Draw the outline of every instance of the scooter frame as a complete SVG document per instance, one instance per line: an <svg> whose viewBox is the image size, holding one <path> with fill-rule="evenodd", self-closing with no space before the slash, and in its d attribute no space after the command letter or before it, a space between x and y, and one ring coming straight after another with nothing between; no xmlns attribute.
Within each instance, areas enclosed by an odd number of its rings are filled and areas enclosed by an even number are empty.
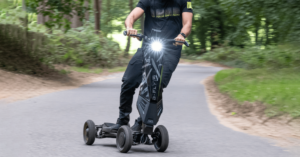
<svg viewBox="0 0 300 157"><path fill-rule="evenodd" d="M87 145L92 145L96 138L102 139L103 138L116 138L116 143L118 148L120 152L126 153L130 150L132 145L144 144L147 145L154 145L157 151L163 152L167 149L169 142L169 138L167 129L161 125L157 126L153 132L154 125L156 125L163 111L162 90L163 60L163 52L154 52L150 48L146 48L146 49L143 53L144 64L143 69L144 67L143 77L137 102L137 108L140 115L142 119L142 132L134 132L127 126L122 126L117 132L105 131L111 126L115 124L111 123L105 123L101 125L95 125L93 121L89 120L85 122L83 130L83 136L84 140ZM183 43L189 48L189 44L186 42L176 41L173 39L159 39L156 34L161 32L158 30L153 30L155 34L152 38L139 34L135 35L129 35L137 37L140 41L145 40L150 43L156 41L164 43L169 42L176 42ZM127 36L127 31L124 31L123 34ZM148 135L151 135L152 139L150 139Z"/></svg>

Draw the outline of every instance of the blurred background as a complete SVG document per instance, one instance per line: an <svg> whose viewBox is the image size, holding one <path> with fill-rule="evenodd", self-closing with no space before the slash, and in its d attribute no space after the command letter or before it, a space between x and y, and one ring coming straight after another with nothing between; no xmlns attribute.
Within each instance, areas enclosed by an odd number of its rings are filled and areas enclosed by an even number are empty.
<svg viewBox="0 0 300 157"><path fill-rule="evenodd" d="M298 105L300 92L298 85L300 78L299 72L300 64L299 46L300 36L300 0L191 0L194 12L192 34L187 38L191 48L183 48L182 58L192 61L205 61L216 62L234 68L219 72L216 77L216 81L222 91L229 93L240 102L256 100L279 105L268 112L271 117L285 111L295 117L300 116L300 106ZM0 0L0 68L20 73L43 75L52 69L53 65L61 64L71 66L89 68L93 67L108 68L126 66L130 58L141 45L139 41L125 37L121 34L124 29L124 20L135 7L139 0L66 0L62 1L56 0ZM144 16L133 25L142 34L144 26Z"/></svg>
<svg viewBox="0 0 300 157"><path fill-rule="evenodd" d="M134 54L137 48L141 46L140 42L128 39L121 34L124 29L124 22L127 16L136 5L139 0L81 0L73 1L69 0L63 1L50 0L46 1L40 0L0 0L0 5L1 45L5 47L17 47L35 55L39 55L39 59L45 63L62 62L70 64L86 65L91 64L105 66L114 66L115 58L121 54L125 57L129 54ZM193 26L192 34L188 37L191 47L183 51L184 56L200 59L202 54L209 54L212 50L225 47L250 49L254 48L259 51L266 49L277 49L279 44L288 47L295 43L299 43L300 27L299 7L300 1L296 0L227 0L196 0L192 2L194 11ZM134 24L135 29L142 33L144 25L144 16ZM210 55L206 55L207 59L216 59L220 57L224 60L223 56L214 56ZM230 58L233 65L240 61Z"/></svg>

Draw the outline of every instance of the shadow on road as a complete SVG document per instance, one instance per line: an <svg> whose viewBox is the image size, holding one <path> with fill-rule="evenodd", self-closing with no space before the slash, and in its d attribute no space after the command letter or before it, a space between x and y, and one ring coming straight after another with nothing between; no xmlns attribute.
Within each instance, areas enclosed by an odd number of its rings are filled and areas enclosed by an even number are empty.
<svg viewBox="0 0 300 157"><path fill-rule="evenodd" d="M143 147L139 146L132 146L130 151L127 153L159 153L153 148L154 149L149 149L148 147L146 148L142 146ZM113 148L117 149L117 146L114 144L94 144L91 146L95 146L106 147Z"/></svg>
<svg viewBox="0 0 300 157"><path fill-rule="evenodd" d="M91 146L96 146L107 147L116 148L118 147L114 144L94 144Z"/></svg>

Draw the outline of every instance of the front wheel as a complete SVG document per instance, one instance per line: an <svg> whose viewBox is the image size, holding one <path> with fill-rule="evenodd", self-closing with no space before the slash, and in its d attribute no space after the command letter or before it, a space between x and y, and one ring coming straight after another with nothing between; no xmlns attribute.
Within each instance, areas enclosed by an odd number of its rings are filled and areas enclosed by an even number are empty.
<svg viewBox="0 0 300 157"><path fill-rule="evenodd" d="M125 126L120 127L117 133L116 141L117 147L118 148L120 152L125 153L127 153L131 148L133 141L133 137L131 129L127 126L123 125Z"/></svg>
<svg viewBox="0 0 300 157"><path fill-rule="evenodd" d="M154 142L154 146L157 151L159 152L163 152L168 148L169 142L169 137L167 129L162 125L159 125L159 126L155 128L154 134L156 137L156 141Z"/></svg>
<svg viewBox="0 0 300 157"><path fill-rule="evenodd" d="M83 138L86 145L92 145L94 143L96 136L96 130L94 122L91 120L89 120L85 122L83 130Z"/></svg>

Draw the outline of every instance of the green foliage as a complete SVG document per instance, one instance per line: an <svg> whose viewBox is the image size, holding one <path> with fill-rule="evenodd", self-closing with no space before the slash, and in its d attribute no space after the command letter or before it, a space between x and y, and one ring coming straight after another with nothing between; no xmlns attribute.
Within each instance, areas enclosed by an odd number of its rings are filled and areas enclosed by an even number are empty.
<svg viewBox="0 0 300 157"><path fill-rule="evenodd" d="M0 19L1 17L0 25L3 24L9 29L8 25L13 25L16 27L10 27L9 31L11 32L3 32L2 37L8 39L12 41L21 41L16 44L25 44L23 45L18 45L18 47L23 47L27 44L35 46L33 47L29 47L25 50L31 52L31 55L37 58L45 64L62 63L71 65L82 66L86 65L95 66L111 67L114 66L123 65L123 62L120 58L121 51L118 44L100 35L96 35L92 24L87 22L84 26L76 29L73 29L65 33L58 29L53 30L52 34L47 34L47 28L43 25L37 25L35 21L31 22L28 26L28 32L30 36L26 35L27 34L23 26L23 20L25 15L19 6L15 9L10 9L1 14ZM24 38L24 42L23 43L19 37L29 37L31 40ZM19 32L15 33L12 32Z"/></svg>
<svg viewBox="0 0 300 157"><path fill-rule="evenodd" d="M2 10L7 8L13 4L13 2L8 0L0 0L0 11L2 11Z"/></svg>
<svg viewBox="0 0 300 157"><path fill-rule="evenodd" d="M184 50L185 54L194 56L202 54L210 50L221 46L246 47L255 46L260 48L252 48L248 50L242 50L235 48L229 50L223 49L208 53L204 58L215 61L224 62L228 65L244 68L256 68L269 66L278 67L287 67L297 65L297 51L292 50L289 54L284 49L282 53L275 47L264 50L260 50L262 46L277 45L283 43L299 42L300 30L300 17L299 0L225 0L193 0L194 16L192 34L188 37L191 47ZM65 1L49 0L50 1L34 0L26 0L27 10L27 17L29 21L28 29L31 31L46 33L51 28L53 32L57 32L57 29L62 27L64 31L70 30L70 21L66 20L64 16L71 15L71 11L76 11L76 15L83 17L84 13L90 12L89 25L91 30L94 20L93 1L87 0L91 4L85 8L83 4L84 0L74 1L69 0ZM116 0L102 0L101 15L101 33L102 37L107 37L111 34L122 31L124 28L123 24L125 19L130 12L129 5L130 1ZM11 10L0 10L1 23L17 24L19 25L24 24L19 20L26 18L20 7L21 0L15 0L10 3L15 12L10 14ZM88 62L79 55L78 51L71 47L61 58L67 61L71 60L72 64L82 65ZM58 38L62 40L69 41L64 45L71 45L77 42L82 42L81 39L76 39L78 35L82 37L78 31L71 30L75 35L68 34L64 36L59 33L58 37L50 36L54 43L59 41ZM46 23L46 27L36 24L38 12L50 17L51 20ZM140 30L140 21L135 22L135 28ZM87 52L91 52L90 47L84 46L83 50ZM133 6L135 6L139 0L133 0ZM43 10L35 9L39 6L44 8ZM97 48L97 51L101 49L99 46L91 46ZM239 51L244 53L242 55L236 52ZM55 47L60 47L58 42ZM274 50L276 55L272 55ZM288 58L293 56L293 60ZM74 41L70 42L71 37ZM92 43L87 45L93 45L93 41Z"/></svg>
<svg viewBox="0 0 300 157"><path fill-rule="evenodd" d="M289 113L291 116L296 117L300 116L300 107L299 103L300 99L300 74L298 69L287 68L285 69L276 70L258 69L249 70L237 69L233 69L223 70L217 73L215 80L218 85L219 89L223 92L228 93L232 97L242 103L246 101L253 102L257 101L264 102L267 106L266 114L270 116L274 116L283 113Z"/></svg>
<svg viewBox="0 0 300 157"><path fill-rule="evenodd" d="M48 41L42 50L48 52L48 55L41 59L48 63L66 63L70 65L85 66L83 65L110 67L117 65L122 65L119 59L118 59L121 53L120 49L118 44L106 38L96 35L95 35L93 26L88 23L87 22L85 26L70 30L66 34L60 31L56 31L51 34L48 34Z"/></svg>
<svg viewBox="0 0 300 157"><path fill-rule="evenodd" d="M101 17L101 34L106 37L109 33L110 34L117 32L121 32L125 29L124 26L124 22L127 17L131 11L129 8L129 1L119 0L102 0ZM140 20L139 20L135 22L134 28L140 31ZM91 10L92 14L90 14L90 22L93 23L95 22L94 12L92 11ZM137 4L139 0L133 0L133 8ZM91 6L95 5L94 4L94 1L93 0Z"/></svg>
<svg viewBox="0 0 300 157"><path fill-rule="evenodd" d="M185 49L185 54L202 54L209 49L217 47L221 45L227 45L241 47L258 45L257 46L275 45L285 43L298 43L300 34L300 10L300 0L222 0L192 0L194 11L194 17L192 33L188 40L189 40L191 46L189 49Z"/></svg>
<svg viewBox="0 0 300 157"><path fill-rule="evenodd" d="M48 16L50 20L46 22L45 23L46 26L51 29L56 28L64 28L65 32L66 32L71 28L70 25L70 21L65 18L66 16L73 17L73 15L75 15L79 16L81 21L82 21L84 17L84 13L90 9L89 7L86 7L82 4L84 4L84 0L46 0L48 1L42 0L27 0L27 5L30 9L31 11L35 12L40 13L45 16ZM41 8L39 9L35 9L39 7Z"/></svg>
<svg viewBox="0 0 300 157"><path fill-rule="evenodd" d="M26 13L23 11L22 10L21 6L18 6L12 9L6 9L0 10L0 21L1 19L0 23L5 24L11 24L20 25L18 26L23 27L23 20L19 20L22 19L24 19L26 17Z"/></svg>
<svg viewBox="0 0 300 157"><path fill-rule="evenodd" d="M272 46L265 49L255 48L240 49L242 48L220 48L208 53L203 55L202 59L210 61L217 62L230 66L234 67L250 69L261 68L270 68L274 69L283 68L287 68L291 67L296 68L300 68L300 50L296 48L289 46Z"/></svg>
<svg viewBox="0 0 300 157"><path fill-rule="evenodd" d="M74 15L78 15L83 22L84 13L88 12L90 13L89 22L94 23L95 21L93 5L94 7L94 1L88 0L82 0L76 1L70 0L64 1L50 0L46 1L40 0L28 0L26 4L27 4L27 10L30 12L35 12L36 14L40 13L44 15L44 16L48 16L50 20L45 23L46 27L51 28L49 29L56 28L63 28L67 32L70 28L70 21L66 20L66 15L71 17ZM101 31L102 35L106 37L109 34L122 31L125 28L123 23L130 12L129 8L128 1L118 0L102 0L101 15ZM137 21L135 27L135 28L140 29L140 23L141 22ZM84 1L90 2L88 7L83 6ZM133 7L137 4L138 0L133 0ZM77 14L72 14L75 12Z"/></svg>

